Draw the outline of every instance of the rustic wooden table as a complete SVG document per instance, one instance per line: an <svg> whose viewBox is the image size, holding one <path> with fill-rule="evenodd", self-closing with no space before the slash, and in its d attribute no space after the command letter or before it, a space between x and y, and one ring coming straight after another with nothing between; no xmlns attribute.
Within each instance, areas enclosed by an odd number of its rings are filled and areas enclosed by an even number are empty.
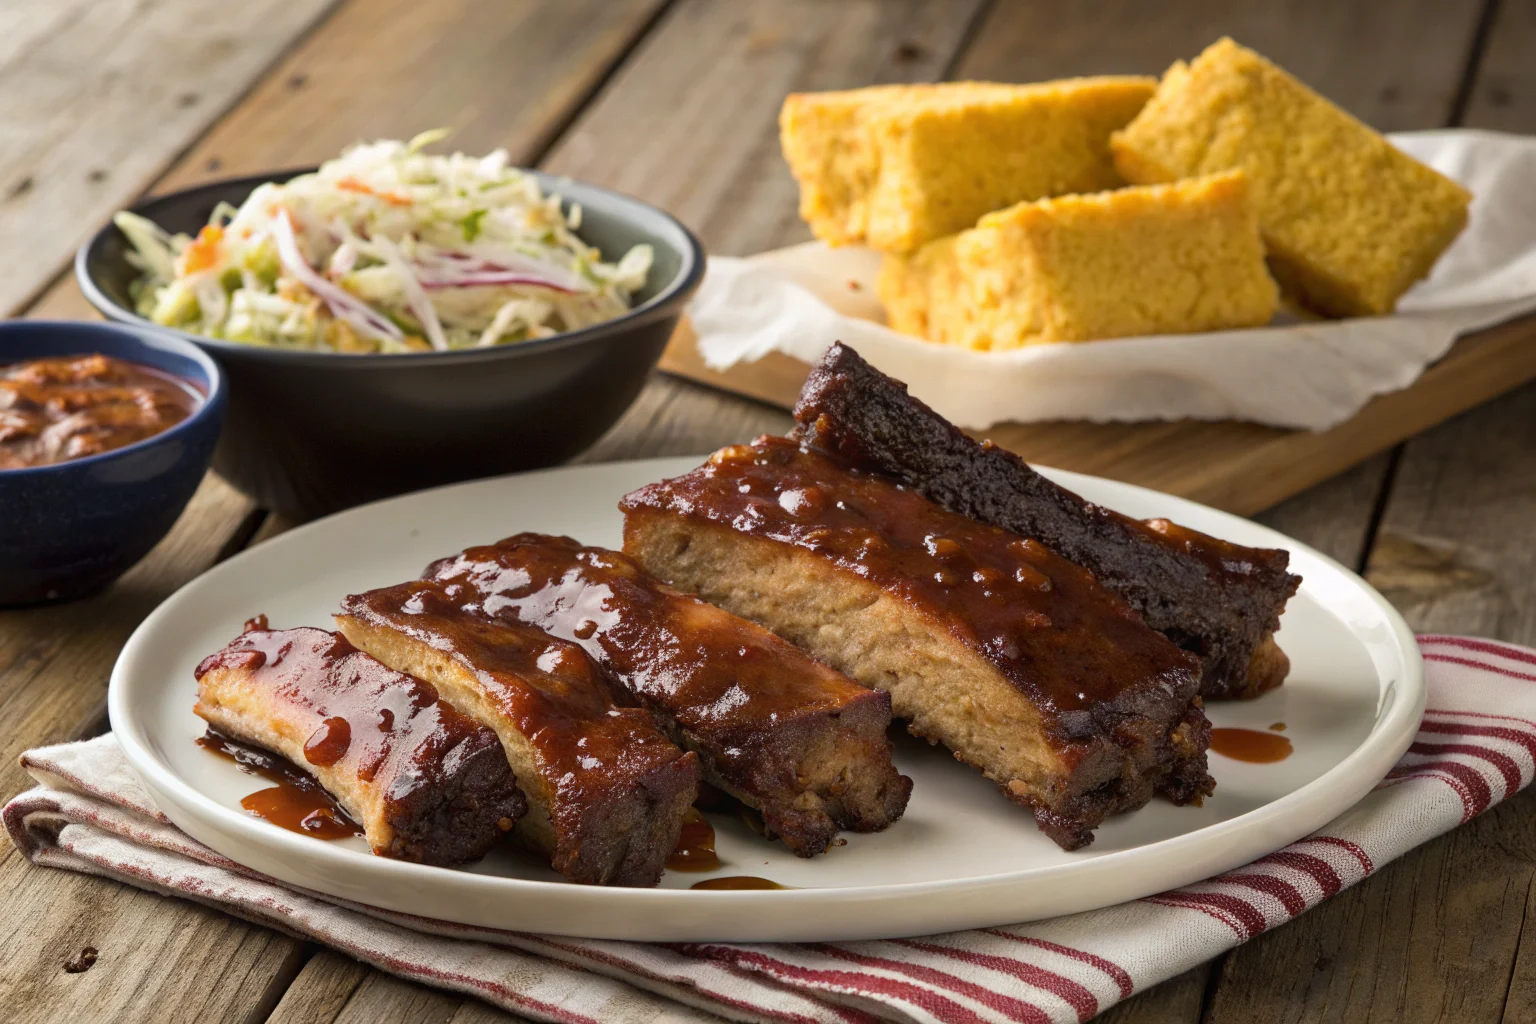
<svg viewBox="0 0 1536 1024"><path fill-rule="evenodd" d="M39 317L89 315L65 269L74 247L113 211L140 195L219 177L318 162L352 141L450 125L467 152L507 146L517 161L609 185L674 210L718 253L743 254L804 239L792 183L778 155L775 114L786 91L953 77L1024 81L1076 74L1158 71L1226 33L1258 49L1382 130L1459 125L1536 132L1536 0L1098 0L1072 4L999 0L268 0L30 0L0 15L0 310ZM1111 1010L1106 1021L1536 1021L1536 940L1524 943L1536 886L1536 795L1526 794L1406 857L1295 922ZM407 984L327 951L197 906L93 878L29 868L7 843L0 851L0 1017L28 1021L489 1021L508 1017L477 1002ZM1438 427L1264 514L1262 520L1359 568L1420 628L1536 642L1536 384ZM15 757L26 747L104 731L106 677L123 640L164 596L217 561L286 527L210 475L169 538L109 592L79 603L0 615L0 795L27 785ZM584 458L605 460L702 451L789 423L786 413L657 375L630 413ZM87 945L100 951L88 973L66 973L61 965Z"/></svg>

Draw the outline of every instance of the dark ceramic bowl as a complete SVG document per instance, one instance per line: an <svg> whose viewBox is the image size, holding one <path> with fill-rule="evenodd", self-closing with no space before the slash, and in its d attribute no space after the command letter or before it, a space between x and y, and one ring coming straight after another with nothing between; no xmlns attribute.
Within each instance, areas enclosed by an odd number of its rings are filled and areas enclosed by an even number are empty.
<svg viewBox="0 0 1536 1024"><path fill-rule="evenodd" d="M190 383L204 396L191 416L170 429L139 442L102 454L45 466L0 471L0 605L30 604L78 597L106 586L140 560L170 530L209 466L225 411L225 378L215 361L195 346L176 338L114 324L17 320L0 323L0 365L41 358L98 353L158 369Z"/></svg>
<svg viewBox="0 0 1536 1024"><path fill-rule="evenodd" d="M108 224L77 253L76 274L92 305L110 319L190 340L217 358L229 376L229 418L213 464L220 474L265 506L301 520L386 496L434 485L558 464L585 449L614 423L637 396L704 272L704 254L696 238L674 218L642 202L601 188L537 173L541 187L583 207L582 237L613 261L638 242L653 245L655 257L649 280L628 313L608 322L544 339L474 351L370 355L279 350L209 339L156 325L134 313L128 287L138 273L124 258L131 246L116 227ZM195 234L221 200L238 206L262 181L284 180L304 171L286 171L212 184L141 202L133 210L172 232Z"/></svg>

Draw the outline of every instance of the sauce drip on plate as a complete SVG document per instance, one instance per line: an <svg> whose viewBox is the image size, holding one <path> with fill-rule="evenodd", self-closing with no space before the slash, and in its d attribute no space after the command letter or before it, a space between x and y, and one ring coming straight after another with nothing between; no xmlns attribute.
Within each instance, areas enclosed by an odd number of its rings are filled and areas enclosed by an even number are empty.
<svg viewBox="0 0 1536 1024"><path fill-rule="evenodd" d="M707 871L716 869L721 865L715 849L716 840L714 828L697 808L690 807L685 814L678 844L666 861L666 869L681 871Z"/></svg>
<svg viewBox="0 0 1536 1024"><path fill-rule="evenodd" d="M1272 763L1284 760L1293 752L1292 742L1286 737L1270 731L1228 727L1211 729L1210 750L1229 758L1249 763Z"/></svg>
<svg viewBox="0 0 1536 1024"><path fill-rule="evenodd" d="M319 839L337 839L364 835L363 829L309 776L281 757L238 742L211 729L196 742L204 749L233 761L244 771L271 780L275 785L248 795L241 800L241 806L250 813L282 828Z"/></svg>
<svg viewBox="0 0 1536 1024"><path fill-rule="evenodd" d="M791 888L757 876L728 876L719 878L703 880L689 887L695 890L781 890Z"/></svg>

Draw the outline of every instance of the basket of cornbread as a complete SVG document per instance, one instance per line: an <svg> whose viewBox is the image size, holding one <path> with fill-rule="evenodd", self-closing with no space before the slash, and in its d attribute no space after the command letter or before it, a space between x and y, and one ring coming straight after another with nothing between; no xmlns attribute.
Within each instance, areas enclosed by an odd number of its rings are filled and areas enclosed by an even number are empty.
<svg viewBox="0 0 1536 1024"><path fill-rule="evenodd" d="M704 363L716 370L778 350L807 363L837 338L853 341L884 368L928 387L923 397L972 428L1007 419L1244 419L1320 429L1346 418L1374 394L1406 386L1462 333L1536 307L1536 216L1524 227L1501 215L1499 244L1459 246L1439 273L1398 307L1462 235L1489 192L1508 191L1536 161L1531 139L1446 131L1387 139L1256 52L1224 38L1160 77L1108 76L1022 85L972 82L885 86L788 96L779 117L784 156L800 190L800 213L819 242L743 261L717 260L692 314Z"/></svg>

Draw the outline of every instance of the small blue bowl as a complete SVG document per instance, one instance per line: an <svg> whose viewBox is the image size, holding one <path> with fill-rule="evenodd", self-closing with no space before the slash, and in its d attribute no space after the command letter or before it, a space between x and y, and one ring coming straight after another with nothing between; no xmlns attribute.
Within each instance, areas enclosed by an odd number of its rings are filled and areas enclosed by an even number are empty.
<svg viewBox="0 0 1536 1024"><path fill-rule="evenodd" d="M190 342L140 329L105 323L18 320L0 323L0 366L33 359L97 353L157 369L187 381L203 393L203 400L188 418L156 436L109 452L45 466L0 471L0 605L13 606L77 598L106 586L139 561L171 528L207 471L224 416L226 381L216 362Z"/></svg>

